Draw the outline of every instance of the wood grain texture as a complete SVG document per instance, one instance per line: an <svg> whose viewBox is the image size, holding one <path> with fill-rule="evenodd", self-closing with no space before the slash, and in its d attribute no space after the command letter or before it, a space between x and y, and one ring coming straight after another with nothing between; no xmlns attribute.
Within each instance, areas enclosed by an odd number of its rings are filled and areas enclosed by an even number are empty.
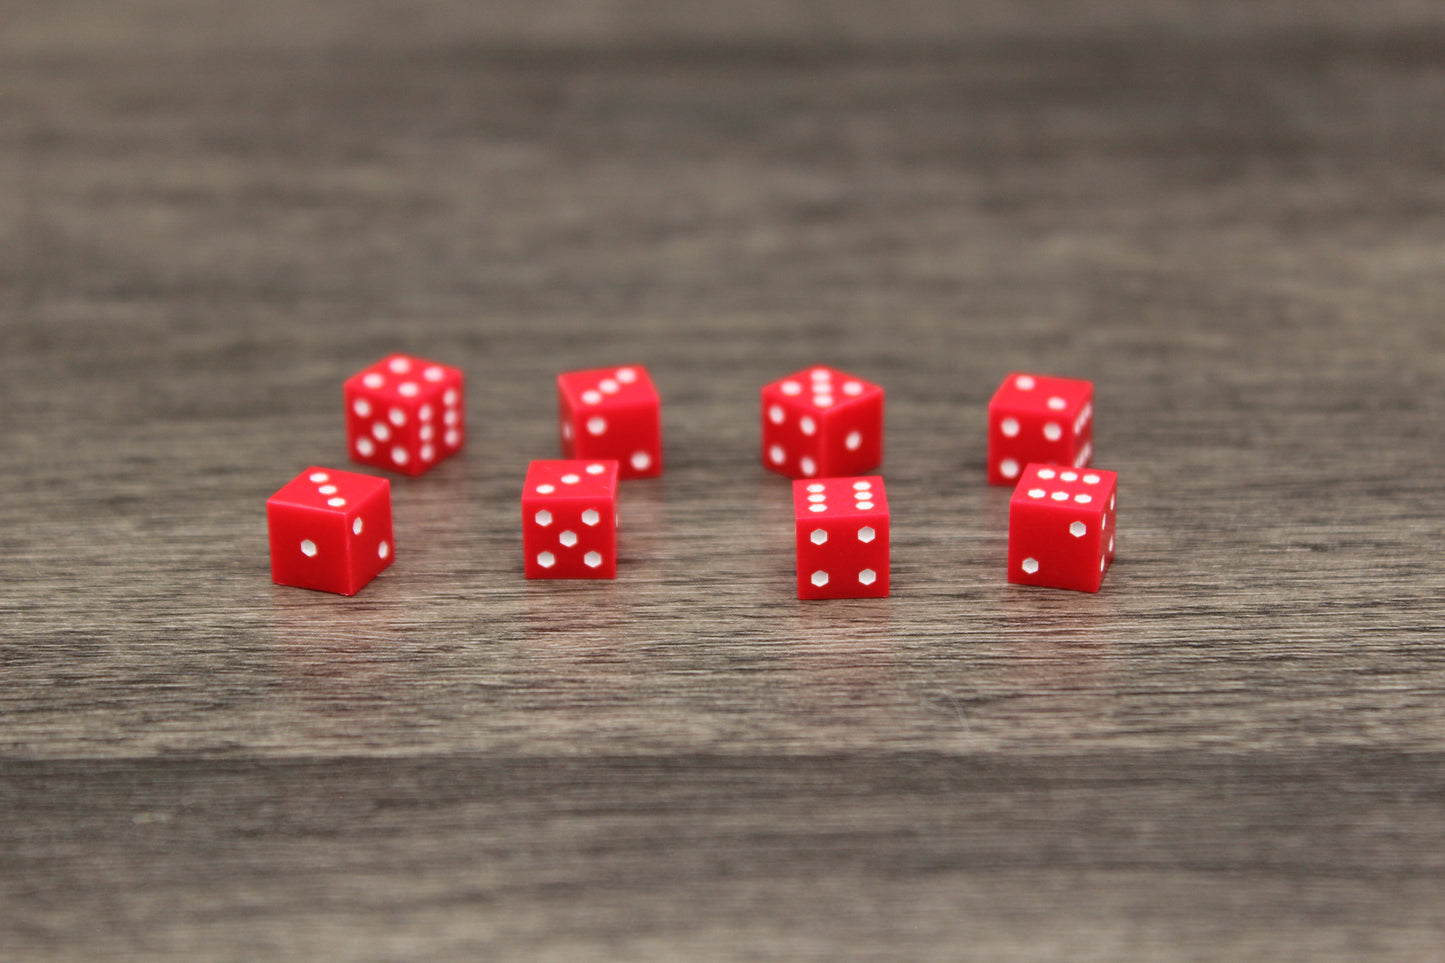
<svg viewBox="0 0 1445 963"><path fill-rule="evenodd" d="M14 4L0 44L0 666L0 957L19 959L1403 959L1445 958L1445 457L1445 22L1412 4L1224 5L1137 0L1116 7L912 4L894 18L865 3L739 7L548 4L439 4L412 20L387 3L300 3L293 23L268 6L125 1L98 13L82 4ZM308 463L344 465L339 381L393 348L444 359L468 371L469 449L424 479L394 481L398 562L354 600L269 583L263 499ZM803 604L792 598L789 489L757 465L757 386L820 359L886 385L894 595L886 600ZM1096 380L1098 464L1121 472L1120 556L1096 597L1005 584L1006 491L983 485L983 407L1003 373L1019 366ZM647 363L666 402L667 476L624 486L620 578L604 585L525 582L515 504L526 460L554 455L555 372L614 361Z"/></svg>

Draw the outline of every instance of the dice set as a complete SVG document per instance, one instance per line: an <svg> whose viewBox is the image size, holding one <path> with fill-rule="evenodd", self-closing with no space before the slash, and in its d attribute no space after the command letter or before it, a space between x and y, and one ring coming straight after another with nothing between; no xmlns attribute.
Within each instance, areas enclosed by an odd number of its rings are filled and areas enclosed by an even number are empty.
<svg viewBox="0 0 1445 963"><path fill-rule="evenodd" d="M890 595L890 514L883 477L862 474L883 461L884 388L836 368L815 365L765 385L761 389L761 461L766 468L793 479L797 591L799 599L876 598ZM1008 582L1096 593L1115 554L1117 475L1089 467L1092 456L1093 385L1087 381L1015 371L1007 375L988 403L987 481L1016 486L1009 504ZM523 571L528 579L615 579L617 572L618 482L663 473L661 400L645 367L633 365L561 373L557 378L561 459L530 462L521 496ZM384 478L311 466L266 501L273 582L352 596L392 563L394 550L389 482ZM461 450L465 439L464 378L460 369L406 354L391 354L343 382L348 454L357 463L418 477Z"/></svg>

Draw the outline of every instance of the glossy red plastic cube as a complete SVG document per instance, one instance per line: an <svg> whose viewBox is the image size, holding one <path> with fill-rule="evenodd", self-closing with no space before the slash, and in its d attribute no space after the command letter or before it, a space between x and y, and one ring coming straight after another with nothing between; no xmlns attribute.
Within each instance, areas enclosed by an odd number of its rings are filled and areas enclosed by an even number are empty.
<svg viewBox="0 0 1445 963"><path fill-rule="evenodd" d="M393 562L394 550L389 480L368 475L314 466L302 472L268 499L266 508L273 582L349 596L356 593Z"/></svg>
<svg viewBox="0 0 1445 963"><path fill-rule="evenodd" d="M836 477L860 474L881 464L883 456L884 407L885 394L882 387L832 367L814 366L762 387L762 460L765 467L791 478Z"/></svg>
<svg viewBox="0 0 1445 963"><path fill-rule="evenodd" d="M521 498L525 576L529 578L572 579L576 578L609 579L616 577L617 545L617 491L619 467L615 460L533 460L529 466Z"/></svg>
<svg viewBox="0 0 1445 963"><path fill-rule="evenodd" d="M987 476L990 484L1003 485L1016 483L1024 466L1034 462L1078 468L1088 465L1092 457L1093 417L1093 384L1089 381L1015 372L1005 378L988 405L988 435Z"/></svg>
<svg viewBox="0 0 1445 963"><path fill-rule="evenodd" d="M1117 474L1111 471L1092 468L1077 469L1035 463L1025 467L1010 502L1008 545L1008 578L1010 582L1097 593L1106 570L1114 558L1116 531Z"/></svg>
<svg viewBox="0 0 1445 963"><path fill-rule="evenodd" d="M564 459L610 459L619 462L619 477L625 479L658 476L663 470L660 398L646 369L637 365L562 373L558 377L560 443Z"/></svg>
<svg viewBox="0 0 1445 963"><path fill-rule="evenodd" d="M889 593L890 514L883 479L878 476L794 480L794 495L798 598L803 599L886 597Z"/></svg>
<svg viewBox="0 0 1445 963"><path fill-rule="evenodd" d="M349 456L358 463L416 476L425 472L460 450L465 440L464 381L461 370L410 355L394 354L360 371L343 383Z"/></svg>

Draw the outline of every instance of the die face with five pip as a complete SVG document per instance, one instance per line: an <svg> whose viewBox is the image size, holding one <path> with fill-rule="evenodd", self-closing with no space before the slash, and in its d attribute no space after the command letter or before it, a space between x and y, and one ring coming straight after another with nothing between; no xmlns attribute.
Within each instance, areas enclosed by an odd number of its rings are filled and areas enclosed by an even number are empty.
<svg viewBox="0 0 1445 963"><path fill-rule="evenodd" d="M465 438L464 411L464 380L461 370L405 354L394 354L358 372L344 382L348 451L353 461L414 476L420 475L460 450Z"/></svg>
<svg viewBox="0 0 1445 963"><path fill-rule="evenodd" d="M890 516L883 479L877 476L794 480L793 487L795 515L798 598L803 599L886 597L889 593Z"/></svg>
<svg viewBox="0 0 1445 963"><path fill-rule="evenodd" d="M1008 375L994 394L988 406L988 480L990 484L1001 485L1016 483L1024 466L1034 462L1078 468L1087 466L1092 456L1093 384L1089 381L1015 372Z"/></svg>
<svg viewBox="0 0 1445 963"><path fill-rule="evenodd" d="M611 579L616 577L617 512L616 501L619 467L615 459L533 460L529 465L521 499L525 574L527 578L567 579L572 578Z"/></svg>
<svg viewBox="0 0 1445 963"><path fill-rule="evenodd" d="M882 387L833 368L817 365L764 386L761 390L762 416L762 460L765 467L791 478L834 477L857 475L881 464L883 455L884 406L885 394Z"/></svg>
<svg viewBox="0 0 1445 963"><path fill-rule="evenodd" d="M562 454L566 459L610 459L619 462L619 477L625 479L659 476L662 472L661 408L659 396L646 369L639 365L562 373L557 378L559 401L559 425Z"/></svg>
<svg viewBox="0 0 1445 963"><path fill-rule="evenodd" d="M1034 463L1025 467L1010 502L1008 545L1008 581L1016 583L1091 592L1098 592L1104 573L1114 558L1116 527L1117 475L1113 472L1095 468L1076 469Z"/></svg>
<svg viewBox="0 0 1445 963"><path fill-rule="evenodd" d="M352 596L392 563L394 551L389 480L369 475L311 466L268 498L266 507L273 581L280 584L323 591Z"/></svg>

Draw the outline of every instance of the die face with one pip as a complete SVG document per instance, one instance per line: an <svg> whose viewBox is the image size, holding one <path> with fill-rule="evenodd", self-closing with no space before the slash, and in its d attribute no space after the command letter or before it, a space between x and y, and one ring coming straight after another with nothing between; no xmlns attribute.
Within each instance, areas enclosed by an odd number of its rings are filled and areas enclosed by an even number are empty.
<svg viewBox="0 0 1445 963"><path fill-rule="evenodd" d="M563 456L568 459L610 459L619 462L619 477L624 479L659 476L662 472L662 449L660 399L647 370L639 365L562 373L558 377L560 439Z"/></svg>
<svg viewBox="0 0 1445 963"><path fill-rule="evenodd" d="M889 594L890 517L884 484L880 476L794 480L793 487L795 515L798 598L806 599L885 597Z"/></svg>
<svg viewBox="0 0 1445 963"><path fill-rule="evenodd" d="M1114 557L1116 527L1117 475L1113 472L1095 468L1076 469L1034 463L1025 467L1010 502L1008 545L1008 581L1016 583L1091 592L1098 592L1104 573Z"/></svg>
<svg viewBox="0 0 1445 963"><path fill-rule="evenodd" d="M764 386L761 390L762 416L762 460L765 467L791 478L834 477L856 475L879 466L883 458L884 390L879 386L828 366L815 366Z"/></svg>
<svg viewBox="0 0 1445 963"><path fill-rule="evenodd" d="M988 406L988 480L991 485L1016 484L1024 465L1034 462L1078 468L1087 466L1092 456L1093 384L1089 381L1015 372L1008 375L994 394Z"/></svg>
<svg viewBox="0 0 1445 963"><path fill-rule="evenodd" d="M394 555L390 487L388 479L332 469L311 466L269 498L266 506L273 582L281 584L330 592L352 596L391 564Z"/></svg>
<svg viewBox="0 0 1445 963"><path fill-rule="evenodd" d="M607 579L616 578L617 528L616 498L619 468L616 460L581 460L533 460L529 465L521 500L525 576L529 578L586 578Z"/></svg>
<svg viewBox="0 0 1445 963"><path fill-rule="evenodd" d="M463 377L461 370L404 354L394 354L355 374L344 383L348 450L353 461L417 477L460 450L465 439Z"/></svg>

